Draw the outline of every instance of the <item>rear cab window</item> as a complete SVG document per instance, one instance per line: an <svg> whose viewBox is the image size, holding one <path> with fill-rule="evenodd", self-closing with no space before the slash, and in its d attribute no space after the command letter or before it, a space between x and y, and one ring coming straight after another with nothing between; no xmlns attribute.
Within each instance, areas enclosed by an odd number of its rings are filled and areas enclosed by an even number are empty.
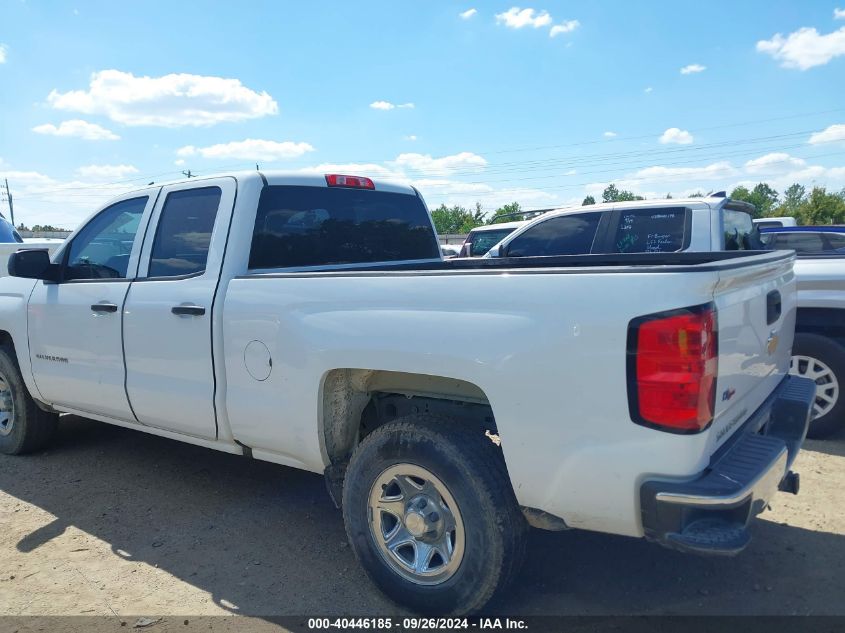
<svg viewBox="0 0 845 633"><path fill-rule="evenodd" d="M257 212L249 260L250 270L441 260L439 245L428 213L421 199L416 195L374 190L287 185L272 185L263 187Z"/></svg>
<svg viewBox="0 0 845 633"><path fill-rule="evenodd" d="M663 208L625 209L615 211L616 217L611 232L609 248L615 253L644 253L677 252L686 248L689 244L690 222L690 210L682 207L667 207Z"/></svg>
<svg viewBox="0 0 845 633"><path fill-rule="evenodd" d="M723 250L729 251L736 250L758 250L764 248L757 225L753 222L751 214L747 211L725 207L722 212L723 237L724 241Z"/></svg>

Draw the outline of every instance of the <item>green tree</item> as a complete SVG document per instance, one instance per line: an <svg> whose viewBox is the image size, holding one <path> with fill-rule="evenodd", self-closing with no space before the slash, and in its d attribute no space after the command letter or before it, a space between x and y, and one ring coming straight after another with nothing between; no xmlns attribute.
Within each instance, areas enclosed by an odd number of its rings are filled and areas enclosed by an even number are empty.
<svg viewBox="0 0 845 633"><path fill-rule="evenodd" d="M755 218L771 216L778 202L778 192L766 183L759 183L751 190L744 186L738 186L731 192L730 198L751 203L755 207L756 211L753 215Z"/></svg>
<svg viewBox="0 0 845 633"><path fill-rule="evenodd" d="M796 183L789 187L784 191L782 203L776 211L778 216L795 216L806 199L806 190L803 185Z"/></svg>
<svg viewBox="0 0 845 633"><path fill-rule="evenodd" d="M704 197L704 193L700 191L699 191L689 195L690 198L700 198Z"/></svg>
<svg viewBox="0 0 845 633"><path fill-rule="evenodd" d="M477 226L484 224L484 215L482 210L480 204L476 204L476 211L471 211L463 207L456 205L451 207L441 204L441 206L433 210L431 213L436 229L440 234L457 234L466 233Z"/></svg>
<svg viewBox="0 0 845 633"><path fill-rule="evenodd" d="M584 198L582 205L583 206L593 205L596 204L595 199L592 195L589 195Z"/></svg>
<svg viewBox="0 0 845 633"><path fill-rule="evenodd" d="M612 183L606 187L602 195L603 202L615 202L626 201L643 200L644 198L626 190L620 190Z"/></svg>
<svg viewBox="0 0 845 633"><path fill-rule="evenodd" d="M494 224L501 220L502 222L522 220L522 216L518 215L513 215L521 212L521 205L517 202L512 202L501 207L495 210L488 224Z"/></svg>
<svg viewBox="0 0 845 633"><path fill-rule="evenodd" d="M798 208L795 214L801 224L817 225L830 224L840 224L845 223L845 199L838 193L828 193L824 187L814 187L810 194L806 197Z"/></svg>

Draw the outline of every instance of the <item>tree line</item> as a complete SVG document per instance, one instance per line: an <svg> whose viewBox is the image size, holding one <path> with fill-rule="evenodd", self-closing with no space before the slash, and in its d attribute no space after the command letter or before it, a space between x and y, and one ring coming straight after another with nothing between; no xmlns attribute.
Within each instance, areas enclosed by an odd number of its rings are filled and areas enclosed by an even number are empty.
<svg viewBox="0 0 845 633"><path fill-rule="evenodd" d="M730 192L730 198L751 203L755 207L754 218L788 216L795 217L799 225L845 224L845 188L838 192L828 192L825 187L815 186L808 192L805 186L797 183L790 186L781 194L767 183L760 182L751 189L740 185ZM491 214L485 213L480 203L476 203L474 210L457 205L449 207L443 204L432 210L432 218L439 234L465 234L477 226L524 219L532 217L532 212L523 212L520 204L516 201L495 209ZM602 193L602 202L619 202L641 200L645 198L620 188L614 184L609 184ZM584 197L582 206L596 204L595 196ZM688 197L705 197L704 192L697 192ZM671 199L673 195L667 194L665 199Z"/></svg>

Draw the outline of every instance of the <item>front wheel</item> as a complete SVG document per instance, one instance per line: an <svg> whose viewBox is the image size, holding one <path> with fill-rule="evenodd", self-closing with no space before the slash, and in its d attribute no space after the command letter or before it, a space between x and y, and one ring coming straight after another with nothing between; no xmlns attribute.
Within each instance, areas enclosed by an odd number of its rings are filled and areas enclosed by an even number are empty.
<svg viewBox="0 0 845 633"><path fill-rule="evenodd" d="M440 615L461 615L477 611L514 576L523 555L527 527L512 490L500 447L493 444L481 429L464 427L459 421L411 416L383 425L365 438L354 452L345 477L343 497L344 518L348 536L357 557L371 580L390 598L417 611Z"/></svg>
<svg viewBox="0 0 845 633"><path fill-rule="evenodd" d="M35 451L46 445L54 435L57 426L58 416L41 410L30 395L23 381L13 350L8 347L0 347L0 453L13 455Z"/></svg>
<svg viewBox="0 0 845 633"><path fill-rule="evenodd" d="M789 373L812 379L816 384L816 395L812 412L812 417L807 435L811 438L818 439L828 437L845 427L845 399L843 392L845 385L845 349L834 340L816 334L796 333L793 348L793 353Z"/></svg>

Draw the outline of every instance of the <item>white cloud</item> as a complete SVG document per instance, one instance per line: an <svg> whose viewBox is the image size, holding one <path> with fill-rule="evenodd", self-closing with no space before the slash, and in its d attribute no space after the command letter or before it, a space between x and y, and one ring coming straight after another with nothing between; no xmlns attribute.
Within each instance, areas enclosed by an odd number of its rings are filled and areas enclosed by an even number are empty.
<svg viewBox="0 0 845 633"><path fill-rule="evenodd" d="M813 133L809 138L808 143L813 144L817 144L840 141L845 141L845 124L835 124L828 127L824 131Z"/></svg>
<svg viewBox="0 0 845 633"><path fill-rule="evenodd" d="M404 140L409 141L414 141L418 140L418 137L415 135L408 135L404 137Z"/></svg>
<svg viewBox="0 0 845 633"><path fill-rule="evenodd" d="M550 37L555 37L560 34L564 34L569 33L575 30L580 26L580 22L577 20L569 20L557 25L553 26L550 30Z"/></svg>
<svg viewBox="0 0 845 633"><path fill-rule="evenodd" d="M221 159L234 159L272 161L299 157L308 152L315 151L309 143L287 141L281 142L259 139L246 139L242 141L237 141L198 148L191 145L183 147L177 150L177 155L182 157L199 155L204 158Z"/></svg>
<svg viewBox="0 0 845 633"><path fill-rule="evenodd" d="M278 103L266 92L256 92L246 87L237 79L187 74L171 74L159 77L139 76L116 70L104 70L92 74L87 90L77 90L61 93L56 90L50 92L46 101L55 109L104 115L117 122L131 126L158 126L163 127L208 126L223 122L235 122L278 114Z"/></svg>
<svg viewBox="0 0 845 633"><path fill-rule="evenodd" d="M185 160L183 159L178 159L174 161L174 165L178 166L182 166L185 164Z"/></svg>
<svg viewBox="0 0 845 633"><path fill-rule="evenodd" d="M648 94L649 92L650 94L653 90L653 87L649 86L644 89L644 92Z"/></svg>
<svg viewBox="0 0 845 633"><path fill-rule="evenodd" d="M606 138L613 138L617 136L617 133L616 133L612 131L605 131L602 135Z"/></svg>
<svg viewBox="0 0 845 633"><path fill-rule="evenodd" d="M371 103L369 107L373 109L386 111L395 109L396 108L412 109L415 108L415 104L410 102L401 104L395 104L384 100L380 100Z"/></svg>
<svg viewBox="0 0 845 633"><path fill-rule="evenodd" d="M680 69L680 74L684 75L700 73L706 70L706 66L699 64L690 64L685 66Z"/></svg>
<svg viewBox="0 0 845 633"><path fill-rule="evenodd" d="M564 173L566 174L563 175L570 176L577 174L577 170L575 169L571 169Z"/></svg>
<svg viewBox="0 0 845 633"><path fill-rule="evenodd" d="M535 28L539 28L551 24L552 18L548 12L544 10L538 12L531 8L522 9L519 7L512 7L507 11L496 15L495 18L497 23L503 24L509 28L519 29L528 26Z"/></svg>
<svg viewBox="0 0 845 633"><path fill-rule="evenodd" d="M76 170L76 174L83 178L89 178L93 180L100 180L119 179L124 178L128 175L138 173L138 169L131 165L119 164L121 165L89 165L80 167Z"/></svg>
<svg viewBox="0 0 845 633"><path fill-rule="evenodd" d="M105 184L101 181L82 179L59 180L38 172L21 170L5 172L4 176L8 177L15 197L15 211L16 221L30 226L34 224L49 224L69 229L73 229L96 209L115 196L139 187L135 183Z"/></svg>
<svg viewBox="0 0 845 633"><path fill-rule="evenodd" d="M791 156L783 152L774 152L746 162L744 166L747 172L751 174L762 173L771 173L773 169L780 171L787 171L794 168L802 167L806 164L805 160Z"/></svg>
<svg viewBox="0 0 845 633"><path fill-rule="evenodd" d="M65 137L74 137L81 138L85 140L117 140L121 137L111 131L96 124L90 123L83 120L76 119L62 122L57 126L50 124L44 124L33 127L32 131L41 134Z"/></svg>
<svg viewBox="0 0 845 633"><path fill-rule="evenodd" d="M0 44L0 64L2 64L6 62L7 58L7 48L4 44Z"/></svg>
<svg viewBox="0 0 845 633"><path fill-rule="evenodd" d="M399 155L394 162L397 166L419 172L438 173L447 173L463 169L481 169L488 163L482 156L469 152L461 152L457 154L436 158L428 154L410 153L404 153Z"/></svg>
<svg viewBox="0 0 845 633"><path fill-rule="evenodd" d="M478 13L476 9L475 8L471 8L459 14L459 18L466 20L470 19Z"/></svg>
<svg viewBox="0 0 845 633"><path fill-rule="evenodd" d="M692 180L702 180L719 179L734 175L736 171L729 161L720 161L701 167L676 167L654 166L639 170L633 176L633 180L659 182L664 179L676 179L680 177L688 178Z"/></svg>
<svg viewBox="0 0 845 633"><path fill-rule="evenodd" d="M785 37L778 33L769 40L757 41L756 50L770 55L785 68L804 70L826 64L834 58L845 54L845 26L831 33L824 35L819 34L815 28L803 27Z"/></svg>
<svg viewBox="0 0 845 633"><path fill-rule="evenodd" d="M845 19L845 9L838 8L834 8L834 19Z"/></svg>
<svg viewBox="0 0 845 633"><path fill-rule="evenodd" d="M684 145L693 143L694 137L687 131L674 127L666 130L659 139L660 144L679 144Z"/></svg>

